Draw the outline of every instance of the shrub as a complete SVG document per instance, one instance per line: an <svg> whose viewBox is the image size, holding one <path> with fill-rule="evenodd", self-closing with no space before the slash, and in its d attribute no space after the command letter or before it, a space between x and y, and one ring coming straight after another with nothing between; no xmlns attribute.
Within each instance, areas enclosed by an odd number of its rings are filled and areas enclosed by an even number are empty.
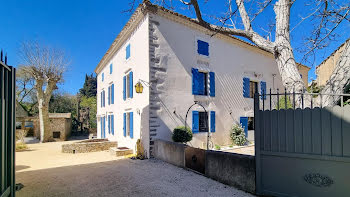
<svg viewBox="0 0 350 197"><path fill-rule="evenodd" d="M175 142L186 143L192 140L193 135L191 129L187 127L186 130L184 126L179 126L181 127L176 127L173 132L172 139Z"/></svg>
<svg viewBox="0 0 350 197"><path fill-rule="evenodd" d="M231 130L230 137L234 144L238 145L239 146L243 146L247 142L246 137L244 131L244 130L241 125L236 124L234 125L233 126Z"/></svg>
<svg viewBox="0 0 350 197"><path fill-rule="evenodd" d="M285 96L281 96L283 97L280 97L279 102L279 109L286 109L286 107L287 106L287 110L288 109L292 109L293 107L292 103L288 96L287 95L287 99L286 98L285 100ZM287 105L286 105L285 102L287 100Z"/></svg>
<svg viewBox="0 0 350 197"><path fill-rule="evenodd" d="M221 150L221 146L219 145L215 145L215 150Z"/></svg>
<svg viewBox="0 0 350 197"><path fill-rule="evenodd" d="M21 142L17 143L16 144L16 151L21 151L29 149L28 148L28 147L25 143Z"/></svg>

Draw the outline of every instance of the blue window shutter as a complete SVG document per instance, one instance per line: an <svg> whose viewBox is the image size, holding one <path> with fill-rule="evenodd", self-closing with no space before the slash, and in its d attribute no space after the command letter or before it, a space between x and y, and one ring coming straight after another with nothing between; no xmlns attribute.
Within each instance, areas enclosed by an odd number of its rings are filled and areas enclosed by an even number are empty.
<svg viewBox="0 0 350 197"><path fill-rule="evenodd" d="M105 107L105 90L103 90L102 93L102 106Z"/></svg>
<svg viewBox="0 0 350 197"><path fill-rule="evenodd" d="M126 76L124 76L123 79L123 100L126 100Z"/></svg>
<svg viewBox="0 0 350 197"><path fill-rule="evenodd" d="M197 40L197 44L198 48L197 50L198 54L205 55L205 56L209 56L209 43L201 40Z"/></svg>
<svg viewBox="0 0 350 197"><path fill-rule="evenodd" d="M266 98L266 82L262 81L260 82L261 90L261 95L263 95L262 98L263 99L265 100Z"/></svg>
<svg viewBox="0 0 350 197"><path fill-rule="evenodd" d="M110 64L110 74L112 74L113 70L113 64Z"/></svg>
<svg viewBox="0 0 350 197"><path fill-rule="evenodd" d="M103 106L103 94L102 90L100 94L101 104L101 109Z"/></svg>
<svg viewBox="0 0 350 197"><path fill-rule="evenodd" d="M101 116L100 124L101 134L101 138L103 138L103 119Z"/></svg>
<svg viewBox="0 0 350 197"><path fill-rule="evenodd" d="M216 122L215 117L215 111L211 111L210 114L210 132L215 132L216 131L215 120Z"/></svg>
<svg viewBox="0 0 350 197"><path fill-rule="evenodd" d="M215 97L215 74L214 72L210 72L209 74L210 86L210 95L211 97Z"/></svg>
<svg viewBox="0 0 350 197"><path fill-rule="evenodd" d="M207 82L207 79L205 79L205 74L201 72L199 72L198 75L198 94L201 95L205 95L205 84L203 83Z"/></svg>
<svg viewBox="0 0 350 197"><path fill-rule="evenodd" d="M194 133L198 133L199 131L199 112L197 111L192 111L192 132Z"/></svg>
<svg viewBox="0 0 350 197"><path fill-rule="evenodd" d="M125 138L126 136L126 113L124 113L123 116L123 132Z"/></svg>
<svg viewBox="0 0 350 197"><path fill-rule="evenodd" d="M128 44L126 48L126 58L127 60L130 56L130 44Z"/></svg>
<svg viewBox="0 0 350 197"><path fill-rule="evenodd" d="M130 122L129 120L130 126L129 124L130 132L130 138L133 138L133 112L130 112Z"/></svg>
<svg viewBox="0 0 350 197"><path fill-rule="evenodd" d="M111 87L111 104L114 104L114 84L112 84Z"/></svg>
<svg viewBox="0 0 350 197"><path fill-rule="evenodd" d="M247 138L248 134L248 117L240 117L240 123L244 129L246 138Z"/></svg>
<svg viewBox="0 0 350 197"><path fill-rule="evenodd" d="M103 117L103 131L102 135L103 133L102 138L105 138L105 117Z"/></svg>
<svg viewBox="0 0 350 197"><path fill-rule="evenodd" d="M111 132L113 136L114 134L114 115L111 115Z"/></svg>
<svg viewBox="0 0 350 197"><path fill-rule="evenodd" d="M246 77L244 77L243 80L243 96L246 98L250 98L250 79Z"/></svg>
<svg viewBox="0 0 350 197"><path fill-rule="evenodd" d="M129 91L130 93L129 94L130 98L133 98L133 74L132 70L129 74Z"/></svg>
<svg viewBox="0 0 350 197"><path fill-rule="evenodd" d="M110 116L109 114L107 118L108 126L108 132L110 135Z"/></svg>
<svg viewBox="0 0 350 197"><path fill-rule="evenodd" d="M108 97L107 101L108 99L108 105L110 105L110 85L108 88L108 92L107 99Z"/></svg>
<svg viewBox="0 0 350 197"><path fill-rule="evenodd" d="M195 95L199 95L199 80L198 82L199 74L198 69L192 68L192 94Z"/></svg>

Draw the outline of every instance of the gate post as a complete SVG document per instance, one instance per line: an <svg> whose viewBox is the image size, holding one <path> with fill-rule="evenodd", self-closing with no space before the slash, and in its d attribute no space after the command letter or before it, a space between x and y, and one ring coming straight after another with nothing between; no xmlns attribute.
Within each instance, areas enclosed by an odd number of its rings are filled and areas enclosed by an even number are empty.
<svg viewBox="0 0 350 197"><path fill-rule="evenodd" d="M261 140L260 137L261 127L260 129L261 123L261 119L259 111L260 110L259 95L260 94L256 93L254 95L254 120L255 118L254 124L255 132L254 136L255 144L255 165L256 171L255 180L255 186L256 194L261 194L261 174L260 155L260 144Z"/></svg>

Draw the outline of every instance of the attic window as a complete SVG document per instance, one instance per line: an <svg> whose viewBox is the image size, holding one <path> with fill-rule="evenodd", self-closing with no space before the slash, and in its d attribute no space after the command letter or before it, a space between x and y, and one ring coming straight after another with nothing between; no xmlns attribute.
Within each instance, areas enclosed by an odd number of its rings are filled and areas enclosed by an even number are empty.
<svg viewBox="0 0 350 197"><path fill-rule="evenodd" d="M209 56L209 43L201 40L197 40L197 50L198 54L206 56Z"/></svg>

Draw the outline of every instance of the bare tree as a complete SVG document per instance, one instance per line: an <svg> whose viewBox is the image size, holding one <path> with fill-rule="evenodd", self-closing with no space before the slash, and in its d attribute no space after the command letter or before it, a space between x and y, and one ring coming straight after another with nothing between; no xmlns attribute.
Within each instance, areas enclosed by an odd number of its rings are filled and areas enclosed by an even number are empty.
<svg viewBox="0 0 350 197"><path fill-rule="evenodd" d="M32 77L35 82L34 87L36 91L37 98L39 111L40 135L40 142L46 142L50 140L49 111L49 102L53 91L57 88L57 84L63 80L63 75L69 62L68 62L66 57L63 51L40 44L36 42L24 42L21 47L20 54L22 58L23 64L21 67L22 71L28 73Z"/></svg>
<svg viewBox="0 0 350 197"><path fill-rule="evenodd" d="M181 3L194 9L198 23L210 30L232 36L241 36L251 41L258 47L273 54L281 76L283 84L289 92L295 91L302 92L306 89L306 84L304 84L298 70L291 44L290 15L294 0L271 0L255 1L235 0L235 6L231 0L227 0L226 5L228 10L224 17L215 17L220 24L216 25L207 22L203 17L202 11L197 0L179 0ZM313 7L310 14L306 17L302 17L297 26L310 18L314 21L315 27L311 35L307 39L305 57L317 49L323 48L327 46L326 42L334 38L334 30L344 21L349 23L350 2L337 2L334 0L312 0L310 3ZM339 93L349 81L350 75L349 53L350 47L348 46L344 52L332 76L322 93ZM264 11L267 7L273 5L275 16L274 25L275 31L267 38L255 31L252 24L255 18ZM326 97L322 102L326 105L335 104L334 98ZM246 9L247 1L256 8L254 13L249 13ZM156 3L166 6L166 2L172 0L157 0ZM237 16L243 24L235 24ZM150 0L144 0L143 4L151 4ZM300 97L298 97L296 102L300 104ZM275 35L274 39L270 36ZM231 22L231 24L226 23Z"/></svg>

